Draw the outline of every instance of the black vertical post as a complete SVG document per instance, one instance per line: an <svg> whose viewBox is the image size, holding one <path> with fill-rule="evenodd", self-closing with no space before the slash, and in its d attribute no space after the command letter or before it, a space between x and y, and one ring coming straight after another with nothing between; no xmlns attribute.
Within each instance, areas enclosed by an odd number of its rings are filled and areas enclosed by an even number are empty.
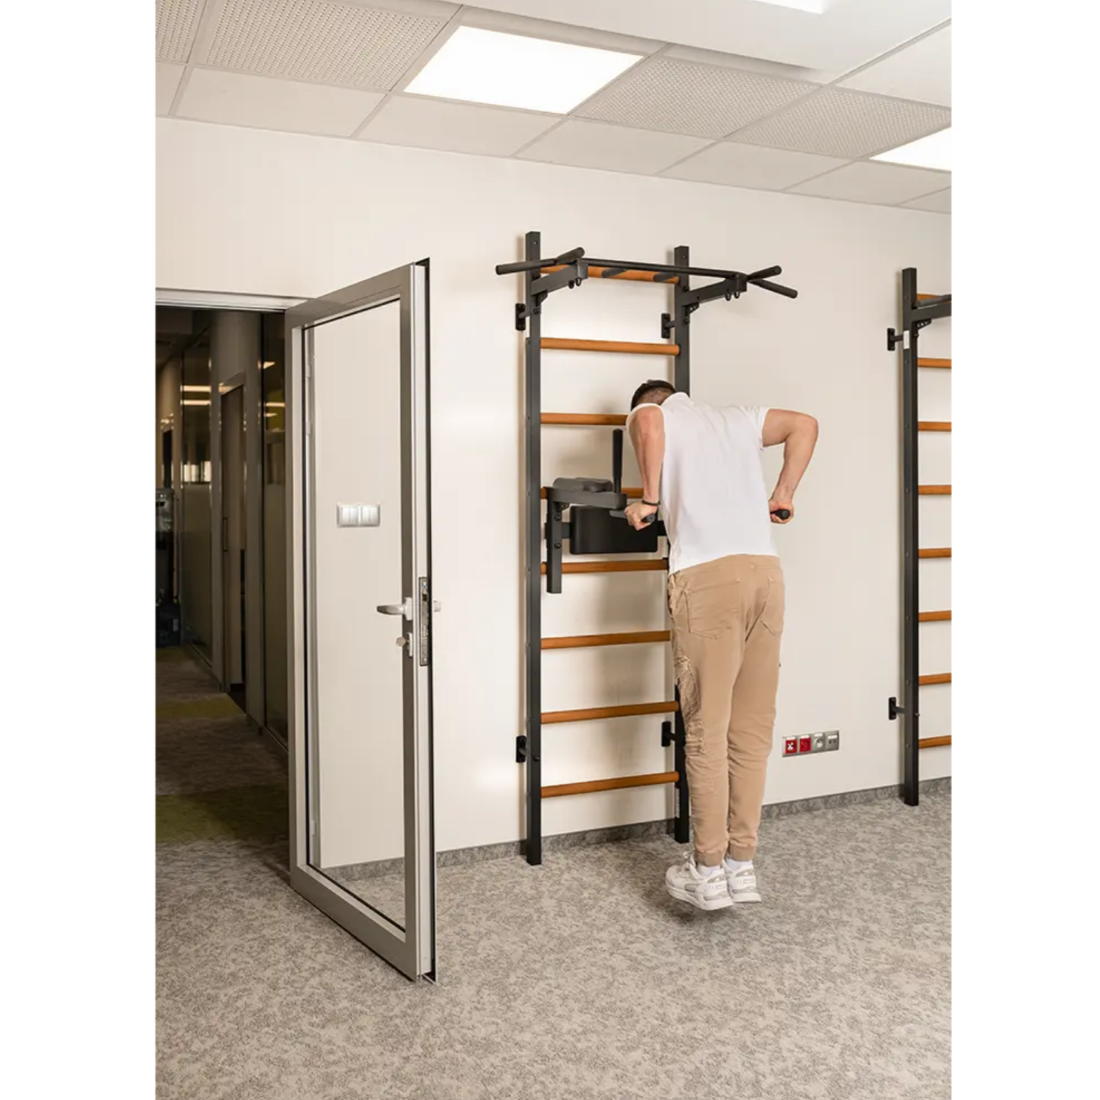
<svg viewBox="0 0 1100 1100"><path fill-rule="evenodd" d="M903 797L907 806L919 805L919 608L918 385L918 325L913 321L912 312L918 305L916 268L907 268L902 271L902 316L904 347L902 361L902 512L903 595L902 624L903 701Z"/></svg>
<svg viewBox="0 0 1100 1100"><path fill-rule="evenodd" d="M532 282L541 274L536 268L524 274L525 300L528 322L525 354L526 456L526 692L526 859L531 866L542 863L541 794L541 550L542 542L541 465L541 317L531 291ZM525 260L539 259L541 252L541 234L532 230L525 236Z"/></svg>
<svg viewBox="0 0 1100 1100"><path fill-rule="evenodd" d="M690 288L690 277L685 273L680 273L674 288L674 306L673 310L674 334L679 351L674 360L674 386L679 391L690 393L690 316L686 313L683 302L683 296ZM677 843L687 843L690 838L690 806L688 782L686 768L686 732L682 712L678 709L675 715L674 766L678 776L676 784L676 808L674 834ZM689 246L677 246L674 251L674 263L678 266L685 268L689 265ZM676 702L680 703L680 694L678 686L675 693Z"/></svg>

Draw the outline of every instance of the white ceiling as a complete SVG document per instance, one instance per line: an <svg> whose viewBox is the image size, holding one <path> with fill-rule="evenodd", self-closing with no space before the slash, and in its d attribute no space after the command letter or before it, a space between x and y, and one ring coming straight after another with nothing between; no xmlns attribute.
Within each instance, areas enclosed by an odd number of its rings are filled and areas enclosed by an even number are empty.
<svg viewBox="0 0 1100 1100"><path fill-rule="evenodd" d="M948 0L827 0L821 15L756 0L694 0L690 3L654 3L635 0L484 0L479 7L426 0L157 0L156 114L207 122L530 160L950 213L950 174L887 164L867 159L950 125L950 13ZM642 54L643 60L566 116L404 95L403 90L458 26L463 24Z"/></svg>

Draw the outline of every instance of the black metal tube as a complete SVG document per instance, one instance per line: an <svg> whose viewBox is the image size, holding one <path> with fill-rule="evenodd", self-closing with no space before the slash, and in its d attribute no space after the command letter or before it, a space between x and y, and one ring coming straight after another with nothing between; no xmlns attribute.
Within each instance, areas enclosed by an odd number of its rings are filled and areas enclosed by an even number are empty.
<svg viewBox="0 0 1100 1100"><path fill-rule="evenodd" d="M918 445L918 326L912 321L912 313L917 304L917 272L913 267L902 271L902 322L909 335L908 347L903 350L902 375L902 545L903 561L902 656L903 686L903 793L905 804L912 806L919 805L919 572Z"/></svg>
<svg viewBox="0 0 1100 1100"><path fill-rule="evenodd" d="M540 264L530 263L525 278L525 300L528 313L528 330L525 353L526 471L526 708L527 759L525 766L526 794L526 860L536 866L542 862L541 795L541 549L542 545L541 460L541 317L536 312L531 287ZM528 261L537 260L541 250L541 234L533 231L526 234L525 253Z"/></svg>
<svg viewBox="0 0 1100 1100"><path fill-rule="evenodd" d="M763 279L750 279L749 284L776 293L788 298L794 299L798 297L798 291Z"/></svg>
<svg viewBox="0 0 1100 1100"><path fill-rule="evenodd" d="M623 458L623 429L615 429L612 434L612 461L613 491L621 494Z"/></svg>
<svg viewBox="0 0 1100 1100"><path fill-rule="evenodd" d="M779 265L767 268L748 274L747 278L749 282L765 279L769 279L775 276L782 274L782 269Z"/></svg>

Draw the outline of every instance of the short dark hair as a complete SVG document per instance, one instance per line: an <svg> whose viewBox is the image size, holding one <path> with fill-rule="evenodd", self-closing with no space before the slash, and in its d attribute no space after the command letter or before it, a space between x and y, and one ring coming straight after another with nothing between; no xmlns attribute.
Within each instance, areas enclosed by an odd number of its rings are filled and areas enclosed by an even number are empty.
<svg viewBox="0 0 1100 1100"><path fill-rule="evenodd" d="M648 380L638 387L632 397L630 408L632 410L652 396L659 394L670 394L676 392L675 387L665 380Z"/></svg>

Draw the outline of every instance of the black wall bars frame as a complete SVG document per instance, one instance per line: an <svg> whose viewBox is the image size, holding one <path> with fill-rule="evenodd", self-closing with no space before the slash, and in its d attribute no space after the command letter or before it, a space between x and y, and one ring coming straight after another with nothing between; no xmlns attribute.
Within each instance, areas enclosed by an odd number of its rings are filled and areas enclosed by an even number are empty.
<svg viewBox="0 0 1100 1100"><path fill-rule="evenodd" d="M674 384L677 390L690 393L690 322L692 313L707 301L738 298L752 285L794 299L798 292L769 280L782 272L778 266L751 273L691 267L688 246L675 247L673 265L587 258L582 247L553 258L542 258L541 233L532 230L525 235L525 260L496 266L497 275L524 274L524 298L515 308L515 329L527 332L525 348L526 571L525 732L516 738L516 761L526 765L526 860L534 866L542 863L542 812L541 571L543 542L547 544L547 592L560 592L562 527L560 520L552 527L551 514L557 509L547 500L547 522L544 528L542 507L541 444L541 324L543 304L551 293L564 288L574 289L590 277L614 278L628 272L651 272L655 283L673 283L673 312L661 316L661 335L667 340L674 330L679 350L674 359ZM676 781L675 837L680 844L689 841L689 798L684 757L685 731L678 705L672 720L662 722L661 744L674 746ZM691 275L719 280L696 290L690 288Z"/></svg>
<svg viewBox="0 0 1100 1100"><path fill-rule="evenodd" d="M892 721L903 715L903 800L909 806L918 806L920 773L919 682L919 492L918 447L919 419L918 406L919 332L935 320L951 316L952 296L931 297L918 295L917 269L907 268L901 274L902 321L900 333L893 328L887 329L887 350L892 351L902 344L902 562L903 578L901 639L903 686L902 706L894 696L888 700L888 716Z"/></svg>

